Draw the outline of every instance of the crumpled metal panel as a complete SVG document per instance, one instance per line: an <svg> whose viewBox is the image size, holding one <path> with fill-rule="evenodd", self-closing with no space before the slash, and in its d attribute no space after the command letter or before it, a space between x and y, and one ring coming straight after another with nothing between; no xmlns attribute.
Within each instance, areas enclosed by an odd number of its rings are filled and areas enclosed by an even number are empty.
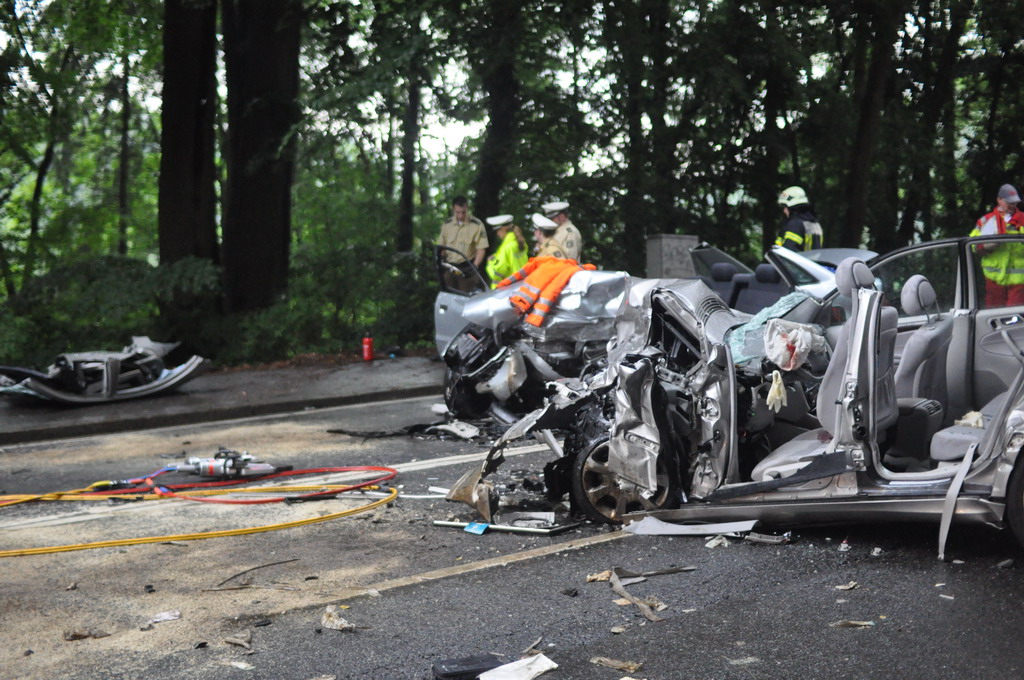
<svg viewBox="0 0 1024 680"><path fill-rule="evenodd" d="M629 358L615 365L619 385L615 391L615 415L611 431L608 466L612 471L624 479L639 485L653 493L657 488L656 461L661 449L661 437L655 421L652 399L656 371L653 357L637 355Z"/></svg>

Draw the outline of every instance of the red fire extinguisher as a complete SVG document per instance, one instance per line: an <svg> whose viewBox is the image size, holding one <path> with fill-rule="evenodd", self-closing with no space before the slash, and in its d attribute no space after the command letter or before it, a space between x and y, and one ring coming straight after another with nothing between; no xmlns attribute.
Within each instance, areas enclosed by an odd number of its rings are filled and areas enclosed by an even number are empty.
<svg viewBox="0 0 1024 680"><path fill-rule="evenodd" d="M362 359L365 361L370 361L374 360L374 343L372 336L367 332L362 339Z"/></svg>

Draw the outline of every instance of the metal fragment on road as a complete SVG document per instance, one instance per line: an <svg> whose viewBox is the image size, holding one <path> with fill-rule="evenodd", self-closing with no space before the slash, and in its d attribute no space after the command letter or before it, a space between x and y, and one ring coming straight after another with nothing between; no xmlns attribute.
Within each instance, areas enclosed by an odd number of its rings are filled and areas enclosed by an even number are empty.
<svg viewBox="0 0 1024 680"><path fill-rule="evenodd" d="M635 672L641 670L643 666L643 662L623 661L601 656L595 656L589 660L592 664L626 672Z"/></svg>
<svg viewBox="0 0 1024 680"><path fill-rule="evenodd" d="M749 656L745 657L736 659L727 659L730 665L739 666L744 666L753 664L762 661L757 657Z"/></svg>
<svg viewBox="0 0 1024 680"><path fill-rule="evenodd" d="M692 536L715 536L723 534L736 534L750 531L758 524L758 520L749 520L708 524L675 524L650 516L646 516L640 520L632 522L623 527L623 531L637 535L669 535Z"/></svg>
<svg viewBox="0 0 1024 680"><path fill-rule="evenodd" d="M860 629L873 627L876 625L874 621L852 620L841 620L828 624L834 628L856 628Z"/></svg>

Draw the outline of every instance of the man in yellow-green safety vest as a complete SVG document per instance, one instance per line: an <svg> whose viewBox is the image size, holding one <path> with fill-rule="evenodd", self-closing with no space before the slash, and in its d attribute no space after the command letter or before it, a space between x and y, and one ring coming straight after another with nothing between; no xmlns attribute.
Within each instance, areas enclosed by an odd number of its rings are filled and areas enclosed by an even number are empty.
<svg viewBox="0 0 1024 680"><path fill-rule="evenodd" d="M493 254L487 260L486 269L492 289L497 287L497 283L519 270L525 265L529 257L529 249L525 238L520 228L514 224L512 215L499 215L485 219L493 230L498 241L498 245Z"/></svg>
<svg viewBox="0 0 1024 680"><path fill-rule="evenodd" d="M986 280L985 299L985 308L1024 306L1024 243L1020 242L978 244L974 249L981 254L981 267ZM1010 184L1004 184L998 191L997 204L994 210L978 219L975 227L969 236L991 236L1005 234L1024 234L1024 213L1018 210L1020 197L1016 189Z"/></svg>

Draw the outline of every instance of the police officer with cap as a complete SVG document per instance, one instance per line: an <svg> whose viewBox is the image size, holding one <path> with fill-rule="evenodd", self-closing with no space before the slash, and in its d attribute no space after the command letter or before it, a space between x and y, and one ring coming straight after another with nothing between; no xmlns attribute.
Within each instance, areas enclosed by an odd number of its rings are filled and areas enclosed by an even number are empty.
<svg viewBox="0 0 1024 680"><path fill-rule="evenodd" d="M461 257L449 250L443 251L442 256L452 267L443 273L447 287L469 293L477 287L477 280L472 268L479 268L483 262L486 251L489 245L487 234L482 222L469 212L468 201L464 196L457 196L452 202L452 215L442 224L437 244L456 250L467 257Z"/></svg>
<svg viewBox="0 0 1024 680"><path fill-rule="evenodd" d="M499 243L493 254L487 259L486 270L491 282L491 288L496 288L499 282L523 268L527 263L529 256L529 248L525 238L520 228L514 224L512 215L498 215L485 219L493 231Z"/></svg>
<svg viewBox="0 0 1024 680"><path fill-rule="evenodd" d="M782 234L776 239L776 245L782 246L793 251L804 251L821 248L823 244L823 231L817 217L810 206L810 202L805 191L800 186L791 186L780 193L778 201L787 220L782 227Z"/></svg>
<svg viewBox="0 0 1024 680"><path fill-rule="evenodd" d="M534 236L536 243L536 254L538 257L543 256L550 256L560 258L566 258L567 256L561 244L553 237L559 225L552 220L538 213L535 213L530 217L534 227Z"/></svg>
<svg viewBox="0 0 1024 680"><path fill-rule="evenodd" d="M547 217L556 223L557 229L552 237L561 244L563 250L568 258L578 260L581 252L583 243L581 234L577 227L569 220L567 213L570 203L562 201L556 201L543 204L542 209Z"/></svg>

